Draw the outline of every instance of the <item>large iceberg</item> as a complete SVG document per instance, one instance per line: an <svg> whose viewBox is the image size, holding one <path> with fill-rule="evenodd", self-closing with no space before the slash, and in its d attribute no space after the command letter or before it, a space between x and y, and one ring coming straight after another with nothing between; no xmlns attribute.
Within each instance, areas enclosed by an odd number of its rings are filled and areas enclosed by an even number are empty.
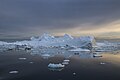
<svg viewBox="0 0 120 80"><path fill-rule="evenodd" d="M8 43L3 41L0 41L0 51L6 50L10 50L15 49L16 46L12 43Z"/></svg>
<svg viewBox="0 0 120 80"><path fill-rule="evenodd" d="M65 36L57 37L53 36L49 34L46 33L41 36L37 38L33 37L30 38L30 40L18 41L10 43L4 42L0 42L0 45L3 45L7 47L9 46L12 47L18 46L16 47L22 47L26 48L30 47L34 48L45 47L63 47L61 48L66 47L74 47L88 49L92 49L92 47L96 45L96 42L93 36L89 36L77 37L72 37L71 35L67 34L63 35Z"/></svg>
<svg viewBox="0 0 120 80"><path fill-rule="evenodd" d="M49 34L43 34L43 35L37 38L32 37L30 41L26 41L18 42L14 43L17 44L29 45L33 47L38 47L43 46L47 47L56 46L56 47L63 46L72 46L77 47L90 48L95 45L96 45L96 43L94 37L92 36L76 37L78 38L74 37L70 36L72 35L65 34L65 35L61 37L57 37L57 38Z"/></svg>

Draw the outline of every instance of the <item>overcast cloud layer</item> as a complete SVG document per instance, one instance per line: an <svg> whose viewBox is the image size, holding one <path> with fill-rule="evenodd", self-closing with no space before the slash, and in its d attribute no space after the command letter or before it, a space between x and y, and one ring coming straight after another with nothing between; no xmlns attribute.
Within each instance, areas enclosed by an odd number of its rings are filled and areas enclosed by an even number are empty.
<svg viewBox="0 0 120 80"><path fill-rule="evenodd" d="M56 32L63 33L69 31L70 29L79 28L82 32L90 30L91 31L92 30L93 31L102 28L107 27L109 26L103 26L110 23L111 23L115 21L119 21L120 19L120 0L0 0L0 33L1 37L7 36L7 37L11 35L14 37L23 36L28 36L40 34L44 32L53 32L58 33Z"/></svg>

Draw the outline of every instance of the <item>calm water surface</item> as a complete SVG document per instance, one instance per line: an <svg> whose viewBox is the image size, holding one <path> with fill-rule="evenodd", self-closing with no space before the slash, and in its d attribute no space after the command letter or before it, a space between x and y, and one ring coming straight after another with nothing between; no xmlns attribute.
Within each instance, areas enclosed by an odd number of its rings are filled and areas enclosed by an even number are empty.
<svg viewBox="0 0 120 80"><path fill-rule="evenodd" d="M114 55L115 54L105 53L101 55L104 57L98 58L82 58L78 56L73 56L69 58L70 62L69 64L64 67L61 71L53 71L49 70L47 66L48 66L49 63L62 63L62 61L66 58L62 55L57 55L53 57L46 59L45 59L38 55L32 55L23 51L6 51L4 52L0 52L0 80L120 80L120 57L119 53ZM14 74L10 74L9 72L11 71L18 71L18 73ZM26 58L24 59L19 59L21 58ZM103 63L105 64L102 64Z"/></svg>

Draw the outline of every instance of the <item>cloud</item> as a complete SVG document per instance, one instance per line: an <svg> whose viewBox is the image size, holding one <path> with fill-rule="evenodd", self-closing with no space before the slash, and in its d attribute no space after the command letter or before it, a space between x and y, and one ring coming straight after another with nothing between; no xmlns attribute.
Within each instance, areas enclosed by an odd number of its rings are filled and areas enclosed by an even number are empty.
<svg viewBox="0 0 120 80"><path fill-rule="evenodd" d="M63 33L63 31L69 32L69 30L79 28L80 31L96 30L99 29L106 27L105 25L111 23L120 19L120 1L118 0L0 0L0 31L1 33L12 34L16 34L21 35L26 34L24 35L40 34L47 31L52 32L56 32Z"/></svg>

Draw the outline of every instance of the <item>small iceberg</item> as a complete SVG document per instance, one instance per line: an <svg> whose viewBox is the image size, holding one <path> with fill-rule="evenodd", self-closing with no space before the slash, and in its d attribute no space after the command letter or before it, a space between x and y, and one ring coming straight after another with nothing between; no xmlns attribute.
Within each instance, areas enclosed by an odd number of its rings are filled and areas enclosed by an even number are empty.
<svg viewBox="0 0 120 80"><path fill-rule="evenodd" d="M57 64L51 63L48 65L48 68L64 68L66 66L62 64L61 63Z"/></svg>
<svg viewBox="0 0 120 80"><path fill-rule="evenodd" d="M102 57L102 55L98 54L93 54L93 57Z"/></svg>
<svg viewBox="0 0 120 80"><path fill-rule="evenodd" d="M43 54L42 57L50 57L50 55L48 54Z"/></svg>
<svg viewBox="0 0 120 80"><path fill-rule="evenodd" d="M77 48L76 49L72 49L68 51L78 51L85 52L89 52L91 51L87 49Z"/></svg>
<svg viewBox="0 0 120 80"><path fill-rule="evenodd" d="M64 60L63 60L62 64L64 65L68 65L70 60L66 60L68 59Z"/></svg>
<svg viewBox="0 0 120 80"><path fill-rule="evenodd" d="M93 52L93 57L102 57L102 54L101 56L99 52L95 52L94 54Z"/></svg>
<svg viewBox="0 0 120 80"><path fill-rule="evenodd" d="M103 65L107 63L102 62L99 64Z"/></svg>
<svg viewBox="0 0 120 80"><path fill-rule="evenodd" d="M28 63L33 64L35 62L30 62Z"/></svg>
<svg viewBox="0 0 120 80"><path fill-rule="evenodd" d="M64 60L64 62L69 62L71 60L66 60L68 59Z"/></svg>
<svg viewBox="0 0 120 80"><path fill-rule="evenodd" d="M74 75L76 75L75 71L73 74Z"/></svg>
<svg viewBox="0 0 120 80"><path fill-rule="evenodd" d="M70 63L68 62L62 62L63 65L68 65Z"/></svg>
<svg viewBox="0 0 120 80"><path fill-rule="evenodd" d="M28 58L17 58L20 60L26 60Z"/></svg>
<svg viewBox="0 0 120 80"><path fill-rule="evenodd" d="M48 54L42 54L44 55L40 55L45 59L49 59L47 58L52 57Z"/></svg>
<svg viewBox="0 0 120 80"><path fill-rule="evenodd" d="M19 72L17 71L11 71L8 73L13 74L17 74Z"/></svg>

